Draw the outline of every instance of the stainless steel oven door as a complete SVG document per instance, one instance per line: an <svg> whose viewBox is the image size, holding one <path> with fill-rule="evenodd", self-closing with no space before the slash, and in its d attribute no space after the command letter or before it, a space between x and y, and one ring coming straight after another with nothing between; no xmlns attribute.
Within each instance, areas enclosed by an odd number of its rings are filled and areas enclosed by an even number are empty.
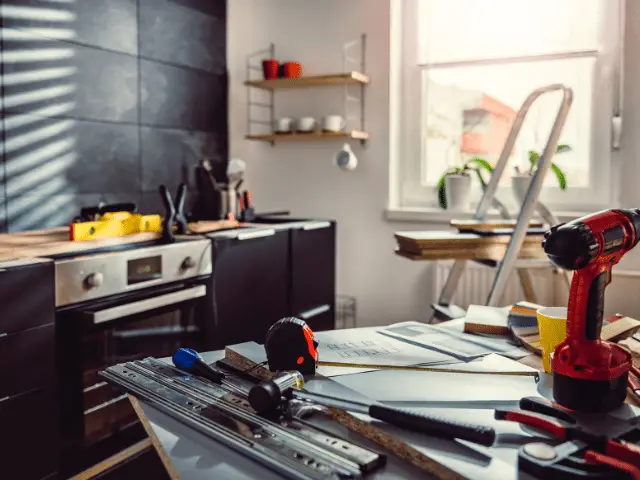
<svg viewBox="0 0 640 480"><path fill-rule="evenodd" d="M75 393L76 402L71 403L65 416L70 425L76 424L76 432L81 448L89 448L105 440L110 440L119 435L126 437L126 431L138 423L128 398L104 383L98 375L99 371L115 364L151 356L158 358L169 357L179 348L186 347L201 349L205 338L207 286L201 281L188 283L159 287L97 302L92 302L58 314L57 322L61 329L69 333L60 337L63 343L61 354L63 383L66 391Z"/></svg>

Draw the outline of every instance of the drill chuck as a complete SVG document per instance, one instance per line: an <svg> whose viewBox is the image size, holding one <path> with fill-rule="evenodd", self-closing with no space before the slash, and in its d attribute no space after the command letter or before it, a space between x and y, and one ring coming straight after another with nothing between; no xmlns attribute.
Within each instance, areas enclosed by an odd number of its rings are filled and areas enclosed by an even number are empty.
<svg viewBox="0 0 640 480"><path fill-rule="evenodd" d="M597 240L588 226L577 221L553 226L550 230L545 233L542 245L544 250L552 264L559 268L566 270L577 270L585 267L594 259L598 252L598 245Z"/></svg>

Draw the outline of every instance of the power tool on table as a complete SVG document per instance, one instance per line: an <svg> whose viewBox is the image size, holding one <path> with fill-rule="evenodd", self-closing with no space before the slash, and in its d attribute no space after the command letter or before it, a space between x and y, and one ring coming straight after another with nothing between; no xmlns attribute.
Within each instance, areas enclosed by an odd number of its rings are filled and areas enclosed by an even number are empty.
<svg viewBox="0 0 640 480"><path fill-rule="evenodd" d="M640 209L613 209L592 214L566 223L553 226L545 235L543 247L551 262L559 268L575 271L569 296L566 338L555 348L551 362L553 375L553 394L556 402L569 409L588 412L601 412L611 410L622 404L625 400L629 372L632 365L631 356L627 351L613 343L602 341L600 337L603 320L605 286L611 281L611 270L628 251L635 247L640 239Z"/></svg>

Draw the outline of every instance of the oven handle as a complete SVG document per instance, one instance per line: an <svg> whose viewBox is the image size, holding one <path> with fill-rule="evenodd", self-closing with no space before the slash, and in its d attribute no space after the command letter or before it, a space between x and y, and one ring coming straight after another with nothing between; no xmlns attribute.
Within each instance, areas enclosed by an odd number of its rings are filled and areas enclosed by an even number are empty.
<svg viewBox="0 0 640 480"><path fill-rule="evenodd" d="M206 286L202 285L198 285L190 288L146 299L93 312L86 312L87 316L92 319L94 324L99 324L118 319L123 317L148 311L158 308L205 296L206 294Z"/></svg>

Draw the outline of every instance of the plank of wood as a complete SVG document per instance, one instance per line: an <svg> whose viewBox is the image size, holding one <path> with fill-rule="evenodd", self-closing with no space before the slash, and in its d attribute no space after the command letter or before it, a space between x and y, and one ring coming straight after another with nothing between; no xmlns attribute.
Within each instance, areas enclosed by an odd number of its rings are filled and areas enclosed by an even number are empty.
<svg viewBox="0 0 640 480"><path fill-rule="evenodd" d="M131 404L149 438L150 443L152 444L159 456L171 480L181 480L181 478L177 472L167 453L164 449L162 445L140 405L137 399L129 395L128 397Z"/></svg>
<svg viewBox="0 0 640 480"><path fill-rule="evenodd" d="M351 138L361 140L367 140L369 137L368 133L356 130L344 131L339 132L327 131L302 132L271 134L264 134L246 135L245 138L249 140L255 140L273 142L283 140L301 141L308 140L333 139L338 138Z"/></svg>
<svg viewBox="0 0 640 480"><path fill-rule="evenodd" d="M54 255L87 251L108 247L159 240L162 234L158 232L146 232L118 237L112 237L80 242L74 242L69 240L67 227L35 232L24 232L0 235L0 260L23 258L48 257Z"/></svg>
<svg viewBox="0 0 640 480"><path fill-rule="evenodd" d="M152 447L152 443L150 439L145 439L123 450L86 470L85 470L70 478L69 480L88 480L95 479L122 463L130 459L139 455Z"/></svg>
<svg viewBox="0 0 640 480"><path fill-rule="evenodd" d="M429 457L402 440L367 422L363 421L343 410L327 407L323 409L323 413L336 422L374 442L418 468L440 479L447 480L461 480L466 478L448 467ZM227 347L225 351L225 358L236 365L250 375L260 380L266 380L272 378L275 374L264 367L241 355Z"/></svg>
<svg viewBox="0 0 640 480"><path fill-rule="evenodd" d="M225 229L229 229L234 228L239 226L239 221L235 220L217 220L215 221L204 221L192 222L187 225L189 232L198 234L216 231Z"/></svg>
<svg viewBox="0 0 640 480"><path fill-rule="evenodd" d="M502 228L514 228L517 223L517 220L506 220L486 221L472 220L474 219L466 220L457 220L455 219L450 221L451 226L460 230L490 230ZM542 228L545 224L541 221L535 220L530 220L529 224L529 228Z"/></svg>
<svg viewBox="0 0 640 480"><path fill-rule="evenodd" d="M329 86L338 86L348 84L365 84L369 83L369 77L363 73L352 71L352 72L323 75L304 76L297 78L282 78L267 80L259 80L245 81L244 85L269 90L287 88L299 88Z"/></svg>

